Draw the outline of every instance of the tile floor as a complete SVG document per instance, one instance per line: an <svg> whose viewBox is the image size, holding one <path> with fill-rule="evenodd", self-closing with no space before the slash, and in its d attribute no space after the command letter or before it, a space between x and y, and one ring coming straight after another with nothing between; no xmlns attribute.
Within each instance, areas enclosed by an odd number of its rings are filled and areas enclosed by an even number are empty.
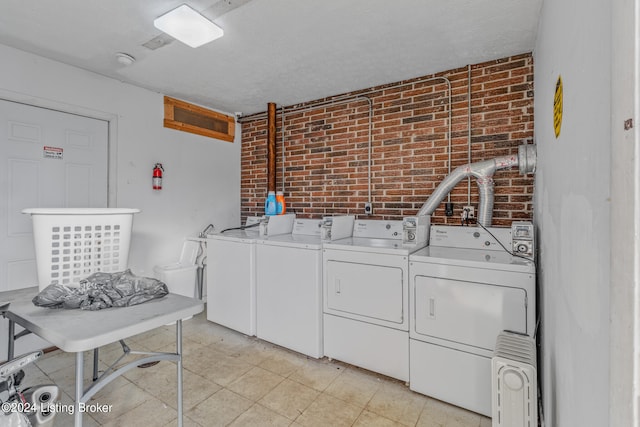
<svg viewBox="0 0 640 427"><path fill-rule="evenodd" d="M432 427L490 427L490 419L410 391L404 383L335 361L316 360L243 335L207 321L202 313L183 323L184 379L184 426L409 426ZM147 368L135 368L108 385L96 394L90 404L111 405L110 411L85 413L83 421L85 426L177 426L175 364L166 361ZM55 382L62 390L61 403L71 405L74 387L75 355L54 350L26 369L25 385ZM175 351L175 326L166 326L126 340L133 350ZM122 353L118 343L101 348L100 357L102 370ZM73 416L65 411L57 415L55 426L73 426ZM91 358L85 357L85 372L90 376Z"/></svg>

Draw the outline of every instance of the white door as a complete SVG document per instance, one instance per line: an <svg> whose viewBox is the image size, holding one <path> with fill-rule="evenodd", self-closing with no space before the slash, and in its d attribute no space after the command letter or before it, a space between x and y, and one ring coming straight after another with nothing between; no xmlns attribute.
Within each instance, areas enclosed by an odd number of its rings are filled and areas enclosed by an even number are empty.
<svg viewBox="0 0 640 427"><path fill-rule="evenodd" d="M401 330L408 331L408 257L404 255L394 255L355 250L338 250L324 249L323 254L323 277L324 313L335 315Z"/></svg>
<svg viewBox="0 0 640 427"><path fill-rule="evenodd" d="M0 176L0 267L0 292L37 285L37 274L30 216L21 214L22 209L36 207L107 207L108 133L108 122L14 102L0 100L0 162L2 169ZM1 349L5 344L5 328L0 325L0 361L7 354ZM16 343L16 354L20 354L21 340Z"/></svg>
<svg viewBox="0 0 640 427"><path fill-rule="evenodd" d="M417 275L414 278L414 293L413 304L415 337L426 339L431 337L493 351L497 335L504 329L527 334L527 300L526 293L523 289L457 280Z"/></svg>
<svg viewBox="0 0 640 427"><path fill-rule="evenodd" d="M3 237L0 244L0 291L22 288L37 284L31 220L28 215L21 214L22 209L36 207L107 207L108 122L18 103L0 100L0 159L4 173L0 174L0 233Z"/></svg>
<svg viewBox="0 0 640 427"><path fill-rule="evenodd" d="M327 262L327 307L331 310L345 315L361 317L366 320L389 322L399 324L403 323L403 272L401 268L391 266L364 264L332 260Z"/></svg>

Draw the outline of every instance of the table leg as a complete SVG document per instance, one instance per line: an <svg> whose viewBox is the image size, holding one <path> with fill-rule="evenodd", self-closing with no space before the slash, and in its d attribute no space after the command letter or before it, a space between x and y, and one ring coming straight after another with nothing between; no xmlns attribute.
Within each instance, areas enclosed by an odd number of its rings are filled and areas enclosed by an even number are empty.
<svg viewBox="0 0 640 427"><path fill-rule="evenodd" d="M99 354L99 350L97 347L95 350L94 348L93 359L93 374L92 378L94 382L98 379L98 364Z"/></svg>
<svg viewBox="0 0 640 427"><path fill-rule="evenodd" d="M83 394L83 375L84 375L83 371L84 365L83 352L81 351L76 353L76 370L75 393L75 402L74 423L75 427L82 427L83 415L80 410L80 405Z"/></svg>
<svg viewBox="0 0 640 427"><path fill-rule="evenodd" d="M8 356L7 361L11 361L14 357L15 347L15 323L14 321L9 319L8 338Z"/></svg>
<svg viewBox="0 0 640 427"><path fill-rule="evenodd" d="M178 427L183 427L183 377L182 354L182 320L177 320L176 325L176 354L178 355L177 364L177 413Z"/></svg>
<svg viewBox="0 0 640 427"><path fill-rule="evenodd" d="M198 266L197 271L197 285L198 293L197 295L198 299L202 300L203 296L203 281L204 267L202 266Z"/></svg>

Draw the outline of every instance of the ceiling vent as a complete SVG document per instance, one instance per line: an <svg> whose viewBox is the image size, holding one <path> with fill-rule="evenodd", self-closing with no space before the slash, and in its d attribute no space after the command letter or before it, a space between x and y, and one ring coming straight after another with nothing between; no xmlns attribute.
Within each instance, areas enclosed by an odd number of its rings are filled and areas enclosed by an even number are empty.
<svg viewBox="0 0 640 427"><path fill-rule="evenodd" d="M143 46L151 50L155 50L162 47L172 43L175 39L170 36L166 34L162 33L148 41L141 46Z"/></svg>
<svg viewBox="0 0 640 427"><path fill-rule="evenodd" d="M234 117L225 115L190 103L165 96L164 99L165 115L164 120L164 127L218 139L229 142L233 142L235 134L235 122Z"/></svg>

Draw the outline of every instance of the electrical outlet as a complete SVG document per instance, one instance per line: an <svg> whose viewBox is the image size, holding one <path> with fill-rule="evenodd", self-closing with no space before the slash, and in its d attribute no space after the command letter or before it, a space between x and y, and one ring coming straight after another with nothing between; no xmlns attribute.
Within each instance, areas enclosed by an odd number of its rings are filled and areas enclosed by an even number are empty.
<svg viewBox="0 0 640 427"><path fill-rule="evenodd" d="M372 204L370 202L366 202L365 205L364 210L366 215L371 215L372 213Z"/></svg>
<svg viewBox="0 0 640 427"><path fill-rule="evenodd" d="M454 207L453 203L449 202L448 201L445 205L445 215L449 217L453 216L454 214Z"/></svg>
<svg viewBox="0 0 640 427"><path fill-rule="evenodd" d="M475 218L475 214L474 207L472 206L464 206L462 211L466 211L467 215L465 216L469 219L471 219Z"/></svg>

